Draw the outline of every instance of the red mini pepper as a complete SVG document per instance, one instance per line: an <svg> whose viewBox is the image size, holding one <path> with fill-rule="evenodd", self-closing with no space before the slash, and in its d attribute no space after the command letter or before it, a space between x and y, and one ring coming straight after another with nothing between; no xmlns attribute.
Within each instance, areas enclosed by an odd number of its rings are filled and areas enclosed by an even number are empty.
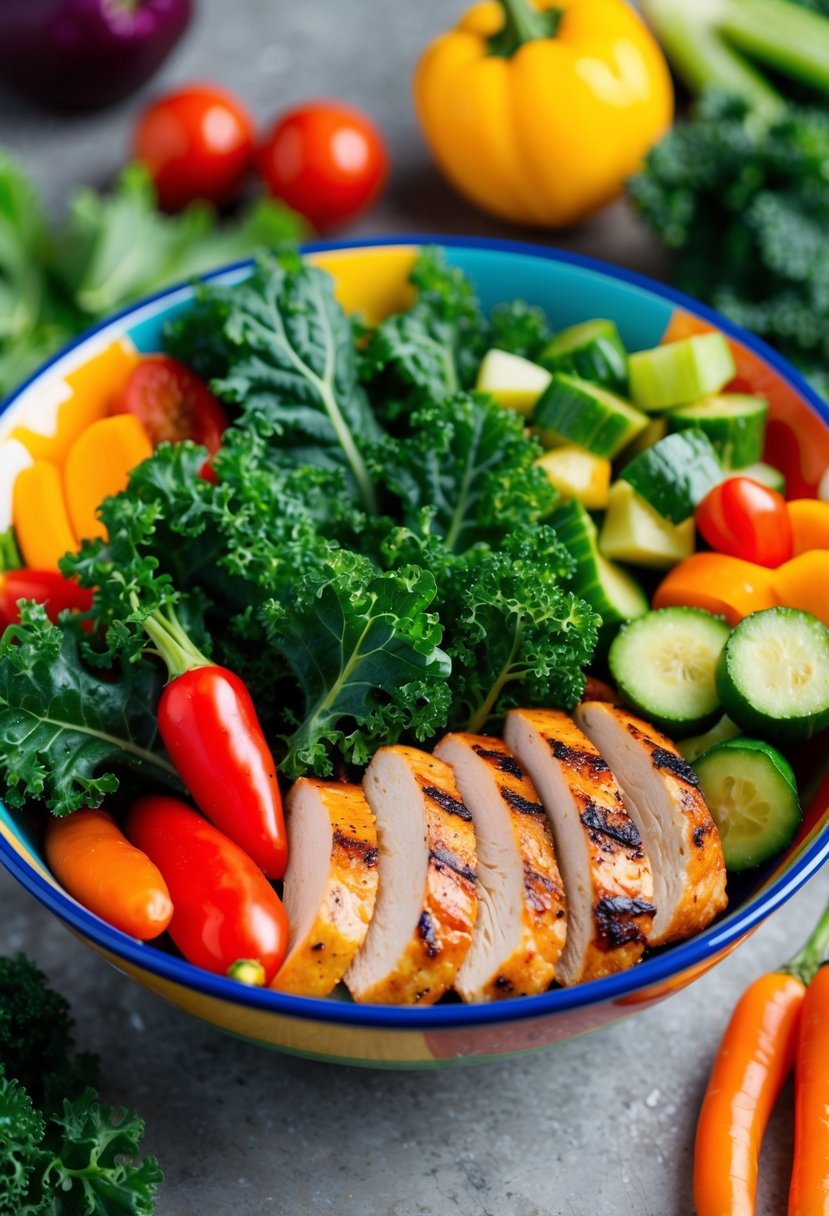
<svg viewBox="0 0 829 1216"><path fill-rule="evenodd" d="M212 663L195 648L173 614L154 613L144 624L171 676L162 693L157 712L159 730L172 761L200 810L252 858L270 879L283 876L287 862L287 835L274 761L246 686L232 671Z"/></svg>
<svg viewBox="0 0 829 1216"><path fill-rule="evenodd" d="M149 796L138 799L131 807L127 820L127 837L133 845L147 855L161 873L170 893L174 910L167 930L186 960L209 971L269 984L277 973L287 949L288 923L283 904L260 870L241 848L179 799L163 796Z"/></svg>
<svg viewBox="0 0 829 1216"><path fill-rule="evenodd" d="M88 611L91 607L93 594L90 589L81 587L72 579L68 579L57 571L20 568L0 573L0 630L20 622L18 600L33 600L44 605L49 619L55 621L62 610Z"/></svg>

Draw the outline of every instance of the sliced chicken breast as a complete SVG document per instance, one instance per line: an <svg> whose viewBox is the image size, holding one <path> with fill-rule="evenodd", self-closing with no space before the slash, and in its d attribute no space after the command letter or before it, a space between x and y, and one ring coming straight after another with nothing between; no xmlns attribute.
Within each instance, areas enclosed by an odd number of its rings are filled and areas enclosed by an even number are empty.
<svg viewBox="0 0 829 1216"><path fill-rule="evenodd" d="M720 836L701 794L695 772L665 735L625 710L599 701L584 701L575 712L577 722L605 757L620 785L627 808L637 826L653 866L656 913L648 942L655 945L677 940L704 929L726 906L726 875Z"/></svg>
<svg viewBox="0 0 829 1216"><path fill-rule="evenodd" d="M291 788L286 798L289 862L284 879L283 899L290 927L288 953L271 986L282 992L315 997L328 995L343 977L366 936L377 892L377 839L374 816L360 786L300 778Z"/></svg>
<svg viewBox="0 0 829 1216"><path fill-rule="evenodd" d="M637 829L626 809L618 786L605 760L569 716L560 710L513 710L508 713L504 733L505 741L530 776L551 821L557 857L568 901L567 937L556 975L560 983L569 985L607 975L632 966L642 955L654 913L651 867Z"/></svg>
<svg viewBox="0 0 829 1216"><path fill-rule="evenodd" d="M566 932L565 897L554 849L551 826L532 782L501 739L454 732L442 738L433 753L451 766L461 795L472 815L478 861L478 913L468 952L458 972L454 986L464 1001L485 1001L546 991L554 979Z"/></svg>
<svg viewBox="0 0 829 1216"><path fill-rule="evenodd" d="M460 795L449 766L425 752L400 745L378 749L364 776L364 791L377 820L379 888L374 912L364 944L344 978L356 1001L383 1004L432 1004L451 988L468 949L477 910L476 856L472 817Z"/></svg>

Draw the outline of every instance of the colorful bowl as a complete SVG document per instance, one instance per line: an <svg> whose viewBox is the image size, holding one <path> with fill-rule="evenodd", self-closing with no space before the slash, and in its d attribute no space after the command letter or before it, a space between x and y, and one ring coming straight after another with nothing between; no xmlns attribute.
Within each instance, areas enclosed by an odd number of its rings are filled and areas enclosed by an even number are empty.
<svg viewBox="0 0 829 1216"><path fill-rule="evenodd" d="M532 1050L593 1029L656 1003L712 967L801 886L829 856L829 782L824 780L822 794L814 798L797 841L774 865L742 882L730 882L730 911L704 934L652 956L630 971L569 989L555 989L542 995L473 1006L450 1002L429 1008L362 1007L345 1000L299 998L251 988L201 970L156 947L143 944L115 930L77 904L52 878L40 855L32 822L0 808L0 861L27 889L98 953L136 981L199 1018L246 1039L290 1053L349 1064L419 1068L502 1057ZM545 307L555 328L598 316L615 319L629 348L638 349L693 332L720 329L730 338L745 389L765 394L770 402L769 447L775 463L784 469L792 496L812 495L829 460L829 410L789 365L759 341L702 306L657 283L589 259L542 248L496 241L442 239L448 259L470 275L486 307L516 296ZM16 437L37 453L54 454L106 407L107 393L130 364L130 353L157 350L162 324L176 311L187 307L192 288L183 286L138 305L86 335L43 368L6 403L0 422L0 440ZM309 247L309 254L334 276L342 304L371 321L404 304L408 294L407 275L422 237ZM13 465L15 445L0 446L0 519L8 511L7 464ZM246 276L247 266L237 266L212 277L231 282Z"/></svg>

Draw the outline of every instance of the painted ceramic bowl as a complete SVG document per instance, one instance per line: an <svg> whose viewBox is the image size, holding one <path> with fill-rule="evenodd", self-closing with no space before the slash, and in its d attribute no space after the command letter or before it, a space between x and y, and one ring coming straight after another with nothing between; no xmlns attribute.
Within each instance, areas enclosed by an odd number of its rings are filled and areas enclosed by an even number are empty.
<svg viewBox="0 0 829 1216"><path fill-rule="evenodd" d="M797 840L772 866L729 884L729 912L703 934L651 956L629 971L568 989L553 989L542 995L478 1005L444 1003L425 1009L357 1005L347 1000L300 998L252 988L208 973L155 946L143 944L108 926L69 897L50 875L38 851L37 838L25 816L15 816L0 808L0 859L13 875L87 944L128 976L195 1016L239 1036L290 1053L344 1063L417 1068L511 1056L581 1034L645 1008L682 988L714 965L801 886L829 856L829 782L823 781L823 792L813 799ZM597 316L614 319L628 348L638 349L700 331L720 328L731 341L744 391L763 393L770 402L768 444L773 462L785 471L791 496L812 496L829 459L829 410L786 363L756 339L695 302L640 276L583 258L547 249L500 242L445 240L447 258L470 275L485 307L518 296L545 308L555 329ZM158 350L162 325L175 311L187 308L192 289L184 286L139 305L94 330L48 364L6 403L0 422L0 439L18 437L33 451L50 451L68 442L106 406L101 402L134 353ZM420 238L310 247L309 254L334 276L342 305L371 321L406 303L407 278ZM215 275L229 282L246 276L244 265ZM2 463L0 455L0 515L7 510Z"/></svg>

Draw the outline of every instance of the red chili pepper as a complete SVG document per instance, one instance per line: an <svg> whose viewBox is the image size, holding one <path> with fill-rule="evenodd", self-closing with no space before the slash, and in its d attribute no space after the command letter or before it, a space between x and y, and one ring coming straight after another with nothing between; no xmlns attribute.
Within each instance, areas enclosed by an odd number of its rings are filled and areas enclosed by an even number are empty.
<svg viewBox="0 0 829 1216"><path fill-rule="evenodd" d="M81 587L72 579L68 579L56 571L21 568L0 573L0 629L20 622L18 600L33 600L44 605L49 619L56 622L59 613L65 609L86 611L91 608L93 594L90 589Z"/></svg>
<svg viewBox="0 0 829 1216"><path fill-rule="evenodd" d="M213 664L196 650L174 616L153 615L144 625L169 669L171 679L162 692L157 713L160 733L172 761L200 810L252 858L270 879L283 876L287 862L287 836L275 765L246 685L230 670Z"/></svg>
<svg viewBox="0 0 829 1216"><path fill-rule="evenodd" d="M287 950L288 924L283 905L263 874L245 852L183 802L167 796L146 796L133 803L127 819L127 835L130 842L148 856L162 874L175 908L167 932L187 960L214 973L257 977L268 985L277 973Z"/></svg>

